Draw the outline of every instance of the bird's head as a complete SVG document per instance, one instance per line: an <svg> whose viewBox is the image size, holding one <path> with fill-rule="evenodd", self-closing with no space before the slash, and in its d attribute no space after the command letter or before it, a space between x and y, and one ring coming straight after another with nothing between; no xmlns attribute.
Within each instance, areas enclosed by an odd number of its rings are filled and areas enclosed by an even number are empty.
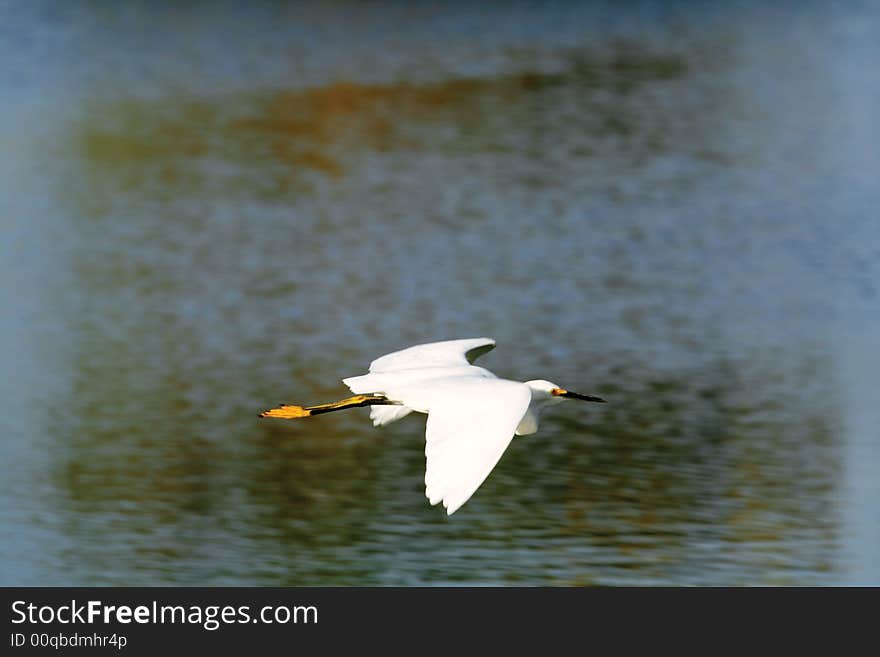
<svg viewBox="0 0 880 657"><path fill-rule="evenodd" d="M554 383L544 380L531 380L524 383L531 389L533 399L553 403L557 403L567 399L574 399L592 402L604 403L607 401L597 396L586 395L574 392L563 388Z"/></svg>

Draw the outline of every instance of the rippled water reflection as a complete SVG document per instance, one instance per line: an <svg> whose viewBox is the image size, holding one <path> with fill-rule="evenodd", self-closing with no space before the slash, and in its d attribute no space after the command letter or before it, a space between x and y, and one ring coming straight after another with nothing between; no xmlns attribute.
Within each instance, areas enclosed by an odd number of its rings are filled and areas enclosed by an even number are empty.
<svg viewBox="0 0 880 657"><path fill-rule="evenodd" d="M29 83L3 89L14 101L3 116L5 233L2 255L3 416L3 584L743 584L879 582L876 424L877 320L876 130L866 108L880 107L873 34L879 15L854 7L800 9L794 16L756 9L735 15L645 3L642 12L572 5L509 12L493 5L477 13L372 5L313 7L296 16L272 4L211 14L134 5L111 12L83 2L59 16L42 8L6 17L29 42L0 41L5 71L38 70ZM473 499L449 520L423 496L423 420L412 417L378 432L360 411L295 424L259 421L256 412L280 401L322 402L345 392L338 379L360 372L374 356L419 341L492 334L500 344L484 365L511 379L547 378L607 397L608 407L557 409L534 437L518 439ZM64 48L83 56L53 63L26 58Z"/></svg>

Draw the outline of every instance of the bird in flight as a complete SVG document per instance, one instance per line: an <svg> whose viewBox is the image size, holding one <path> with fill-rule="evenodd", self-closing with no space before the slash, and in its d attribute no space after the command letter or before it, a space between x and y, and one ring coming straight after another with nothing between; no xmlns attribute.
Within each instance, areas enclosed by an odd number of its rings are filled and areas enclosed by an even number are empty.
<svg viewBox="0 0 880 657"><path fill-rule="evenodd" d="M342 379L354 395L343 400L314 406L283 405L263 412L260 417L288 419L302 418L355 407L371 407L370 416L375 426L382 426L403 418L413 411L426 414L426 496L432 506L442 502L449 516L466 502L489 475L514 437L536 433L542 410L566 400L605 402L602 398L570 391L546 380L514 381L499 378L487 369L473 365L474 360L494 348L494 339L484 337L420 344L382 356L371 363L368 374Z"/></svg>

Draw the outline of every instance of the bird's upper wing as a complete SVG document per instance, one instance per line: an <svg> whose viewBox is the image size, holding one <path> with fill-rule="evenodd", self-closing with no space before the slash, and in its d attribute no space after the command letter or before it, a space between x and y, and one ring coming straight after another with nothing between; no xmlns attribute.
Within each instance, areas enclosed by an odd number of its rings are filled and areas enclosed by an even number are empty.
<svg viewBox="0 0 880 657"><path fill-rule="evenodd" d="M427 367L446 367L471 364L478 357L494 348L495 342L492 338L478 338L444 341L417 345L382 356L371 363L369 371L375 373Z"/></svg>
<svg viewBox="0 0 880 657"><path fill-rule="evenodd" d="M450 516L467 501L492 471L513 438L514 431L528 409L531 399L531 392L525 384L497 379L477 379L469 381L455 381L436 393L429 411L426 430L426 495L432 505L441 501Z"/></svg>

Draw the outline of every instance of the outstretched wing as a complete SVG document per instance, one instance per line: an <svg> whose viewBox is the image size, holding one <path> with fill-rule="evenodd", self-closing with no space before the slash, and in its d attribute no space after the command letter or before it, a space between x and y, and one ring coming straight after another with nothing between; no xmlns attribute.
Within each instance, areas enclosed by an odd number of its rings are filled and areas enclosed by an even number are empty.
<svg viewBox="0 0 880 657"><path fill-rule="evenodd" d="M386 372L409 369L431 367L448 367L472 364L475 359L494 348L495 342L492 338L481 338L465 339L437 342L417 345L382 356L371 363L369 369L370 373Z"/></svg>
<svg viewBox="0 0 880 657"><path fill-rule="evenodd" d="M426 429L426 495L432 505L442 502L450 516L467 501L488 476L512 440L516 428L528 409L531 399L530 390L524 384L498 379L477 379L472 381L457 381L438 393L429 411Z"/></svg>

